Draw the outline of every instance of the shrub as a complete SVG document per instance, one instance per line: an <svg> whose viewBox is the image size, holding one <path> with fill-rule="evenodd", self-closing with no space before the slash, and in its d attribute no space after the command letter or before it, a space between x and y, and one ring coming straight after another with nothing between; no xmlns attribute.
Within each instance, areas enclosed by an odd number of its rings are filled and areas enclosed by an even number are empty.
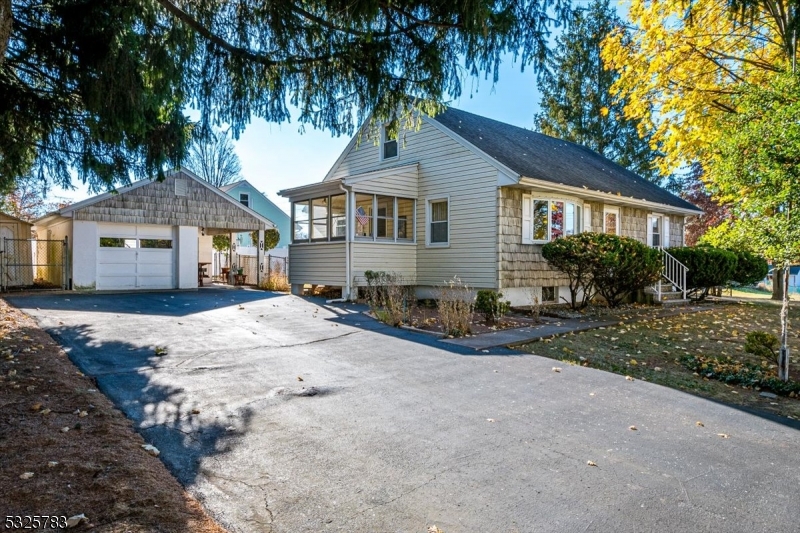
<svg viewBox="0 0 800 533"><path fill-rule="evenodd" d="M437 295L436 299L439 316L445 335L457 337L471 333L472 316L474 308L474 299L471 288L456 276L444 285L437 288Z"/></svg>
<svg viewBox="0 0 800 533"><path fill-rule="evenodd" d="M596 290L606 301L609 307L616 307L626 299L630 294L656 282L661 275L663 264L660 251L634 239L606 234L594 234L593 240L591 263L592 278Z"/></svg>
<svg viewBox="0 0 800 533"><path fill-rule="evenodd" d="M568 277L569 283L570 301L568 302L573 310L583 309L587 306L593 295L593 283L591 269L593 261L594 243L595 236L601 234L591 233L582 233L580 234L557 239L542 246L542 254L550 266L564 273Z"/></svg>
<svg viewBox="0 0 800 533"><path fill-rule="evenodd" d="M597 292L602 295L611 307L617 306L631 293L655 282L660 275L662 264L659 252L634 239L606 234L589 232L558 239L542 246L542 254L551 266L565 273L569 279L570 303L572 309L583 309Z"/></svg>
<svg viewBox="0 0 800 533"><path fill-rule="evenodd" d="M732 251L737 257L737 265L731 280L741 285L752 285L765 278L768 272L768 262L762 257L745 250L738 251Z"/></svg>
<svg viewBox="0 0 800 533"><path fill-rule="evenodd" d="M475 310L483 314L487 322L494 323L501 319L503 316L507 314L510 308L510 301L502 301L502 293L492 290L478 290L475 305Z"/></svg>
<svg viewBox="0 0 800 533"><path fill-rule="evenodd" d="M777 352L780 346L779 340L775 335L762 331L751 331L746 334L746 340L744 348L745 351L764 358L777 357Z"/></svg>
<svg viewBox="0 0 800 533"><path fill-rule="evenodd" d="M276 261L271 264L267 277L262 279L259 285L260 289L284 292L288 292L290 289L287 273L285 271L283 261Z"/></svg>
<svg viewBox="0 0 800 533"><path fill-rule="evenodd" d="M412 290L405 282L402 276L398 274L379 271L368 271L364 272L367 283L367 302L371 310L379 320L393 326L397 326L407 321L410 317L413 306Z"/></svg>
<svg viewBox="0 0 800 533"><path fill-rule="evenodd" d="M738 384L748 387L757 387L769 389L778 394L788 395L800 393L800 382L792 380L788 381L780 380L772 369L765 362L761 365L735 360L730 357L713 357L701 355L684 355L680 360L685 367L708 379L715 379L730 384Z"/></svg>
<svg viewBox="0 0 800 533"><path fill-rule="evenodd" d="M687 275L687 287L695 296L698 300L705 298L711 288L724 285L733 279L736 271L738 259L734 252L708 246L698 246L694 247L671 248L666 250L688 268Z"/></svg>

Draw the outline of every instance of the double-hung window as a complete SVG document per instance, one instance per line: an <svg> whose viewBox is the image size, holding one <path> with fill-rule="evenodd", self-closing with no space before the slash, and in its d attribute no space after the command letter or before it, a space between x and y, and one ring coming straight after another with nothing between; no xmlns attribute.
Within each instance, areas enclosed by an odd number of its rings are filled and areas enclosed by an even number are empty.
<svg viewBox="0 0 800 533"><path fill-rule="evenodd" d="M381 160L392 160L398 158L398 139L396 133L392 134L387 131L386 126L381 127Z"/></svg>
<svg viewBox="0 0 800 533"><path fill-rule="evenodd" d="M573 235L580 232L582 227L582 206L574 201L541 197L525 194L523 198L522 207L522 242L527 244L542 243L548 242L561 237Z"/></svg>
<svg viewBox="0 0 800 533"><path fill-rule="evenodd" d="M669 246L669 217L659 214L653 213L648 216L647 237L647 242L649 246L658 248L667 247Z"/></svg>
<svg viewBox="0 0 800 533"><path fill-rule="evenodd" d="M429 227L428 236L428 244L433 245L445 245L449 244L449 199L441 199L429 200L428 207L428 223Z"/></svg>

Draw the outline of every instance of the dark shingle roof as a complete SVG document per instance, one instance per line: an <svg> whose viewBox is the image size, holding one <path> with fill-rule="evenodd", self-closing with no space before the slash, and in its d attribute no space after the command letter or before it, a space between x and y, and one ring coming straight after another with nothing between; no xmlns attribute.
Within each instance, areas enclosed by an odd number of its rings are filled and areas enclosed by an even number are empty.
<svg viewBox="0 0 800 533"><path fill-rule="evenodd" d="M591 191L601 191L627 198L634 198L685 209L698 210L695 206L589 149L576 144L452 108L434 117L433 119L459 135L494 159L508 167L522 176L575 187L585 188Z"/></svg>

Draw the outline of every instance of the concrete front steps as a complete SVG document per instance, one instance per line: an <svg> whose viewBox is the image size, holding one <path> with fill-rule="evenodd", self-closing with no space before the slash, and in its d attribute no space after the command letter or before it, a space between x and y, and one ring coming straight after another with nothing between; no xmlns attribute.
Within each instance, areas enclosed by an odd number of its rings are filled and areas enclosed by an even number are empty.
<svg viewBox="0 0 800 533"><path fill-rule="evenodd" d="M655 291L649 288L644 291L648 296L652 298L652 304L661 305L665 307L689 304L690 300L683 298L683 293L680 291L662 291L661 296L661 300L657 300Z"/></svg>

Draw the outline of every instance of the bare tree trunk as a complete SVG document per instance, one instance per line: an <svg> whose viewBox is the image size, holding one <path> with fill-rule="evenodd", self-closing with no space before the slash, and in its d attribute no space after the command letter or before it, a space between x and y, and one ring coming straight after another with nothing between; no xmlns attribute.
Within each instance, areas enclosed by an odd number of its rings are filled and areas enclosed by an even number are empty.
<svg viewBox="0 0 800 533"><path fill-rule="evenodd" d="M785 268L780 268L776 265L773 270L772 283L772 293L771 300L782 300L784 292L784 281L785 273L784 275Z"/></svg>
<svg viewBox="0 0 800 533"><path fill-rule="evenodd" d="M788 319L789 297L788 290L790 269L787 265L783 270L783 299L781 311L781 346L778 361L778 378L784 381L789 381L789 358L788 335Z"/></svg>
<svg viewBox="0 0 800 533"><path fill-rule="evenodd" d="M0 0L0 65L4 62L6 53L12 30L13 25L12 4L11 0Z"/></svg>

